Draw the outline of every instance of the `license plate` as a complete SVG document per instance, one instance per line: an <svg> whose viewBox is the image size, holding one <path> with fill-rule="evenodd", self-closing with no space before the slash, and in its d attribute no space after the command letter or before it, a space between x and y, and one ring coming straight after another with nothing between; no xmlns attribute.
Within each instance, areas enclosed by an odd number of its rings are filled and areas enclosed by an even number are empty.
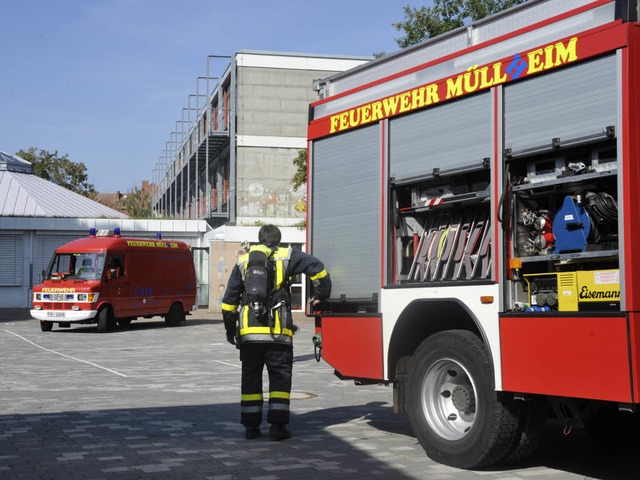
<svg viewBox="0 0 640 480"><path fill-rule="evenodd" d="M65 312L47 312L47 316L50 317L60 317L64 318L65 316Z"/></svg>

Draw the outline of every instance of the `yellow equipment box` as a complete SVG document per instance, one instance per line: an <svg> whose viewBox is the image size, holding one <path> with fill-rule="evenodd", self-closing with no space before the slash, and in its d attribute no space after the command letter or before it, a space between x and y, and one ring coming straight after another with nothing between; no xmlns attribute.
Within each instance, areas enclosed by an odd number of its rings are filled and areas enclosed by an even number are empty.
<svg viewBox="0 0 640 480"><path fill-rule="evenodd" d="M523 274L527 287L530 305L538 306L566 312L588 310L606 310L619 309L620 295L620 282L618 269L602 270L533 274Z"/></svg>

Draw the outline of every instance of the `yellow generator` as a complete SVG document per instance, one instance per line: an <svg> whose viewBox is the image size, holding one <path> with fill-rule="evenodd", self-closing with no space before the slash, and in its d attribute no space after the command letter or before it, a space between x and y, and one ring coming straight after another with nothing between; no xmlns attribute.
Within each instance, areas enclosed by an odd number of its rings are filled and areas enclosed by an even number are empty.
<svg viewBox="0 0 640 480"><path fill-rule="evenodd" d="M620 310L620 281L618 268L609 270L601 270L566 272L555 273L529 274L523 276L527 286L528 299L531 311L554 311L569 312L599 310Z"/></svg>

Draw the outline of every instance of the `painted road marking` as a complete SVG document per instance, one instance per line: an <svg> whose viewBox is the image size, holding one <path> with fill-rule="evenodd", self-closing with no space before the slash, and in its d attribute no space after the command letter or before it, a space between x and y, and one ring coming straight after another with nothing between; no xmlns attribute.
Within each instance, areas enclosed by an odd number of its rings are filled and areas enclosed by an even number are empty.
<svg viewBox="0 0 640 480"><path fill-rule="evenodd" d="M91 362L58 352L54 350L41 346L22 336L5 329L4 331L21 339L31 344L36 347L41 349L61 356L67 358L93 366L104 370L122 377L127 377L127 375Z"/></svg>

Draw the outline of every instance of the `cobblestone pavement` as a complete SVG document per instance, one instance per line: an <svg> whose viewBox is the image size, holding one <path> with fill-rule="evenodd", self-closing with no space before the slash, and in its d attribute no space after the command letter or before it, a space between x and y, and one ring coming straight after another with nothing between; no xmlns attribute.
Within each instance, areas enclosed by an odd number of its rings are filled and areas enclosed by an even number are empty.
<svg viewBox="0 0 640 480"><path fill-rule="evenodd" d="M405 416L392 414L390 386L360 386L338 380L325 362L315 362L311 340L313 325L305 318L296 337L291 427L295 437L283 442L271 442L265 436L248 442L239 421L239 361L236 349L226 343L221 321L206 313L196 313L181 327L169 328L158 318L133 323L130 327L99 335L93 326L80 326L43 333L25 310L0 312L0 479L243 479L259 480L316 479L428 479L435 480L502 479L638 479L640 468L637 445L628 451L615 451L600 447L579 432L565 437L558 425L549 427L542 448L524 464L481 471L463 471L432 462L414 439Z"/></svg>

